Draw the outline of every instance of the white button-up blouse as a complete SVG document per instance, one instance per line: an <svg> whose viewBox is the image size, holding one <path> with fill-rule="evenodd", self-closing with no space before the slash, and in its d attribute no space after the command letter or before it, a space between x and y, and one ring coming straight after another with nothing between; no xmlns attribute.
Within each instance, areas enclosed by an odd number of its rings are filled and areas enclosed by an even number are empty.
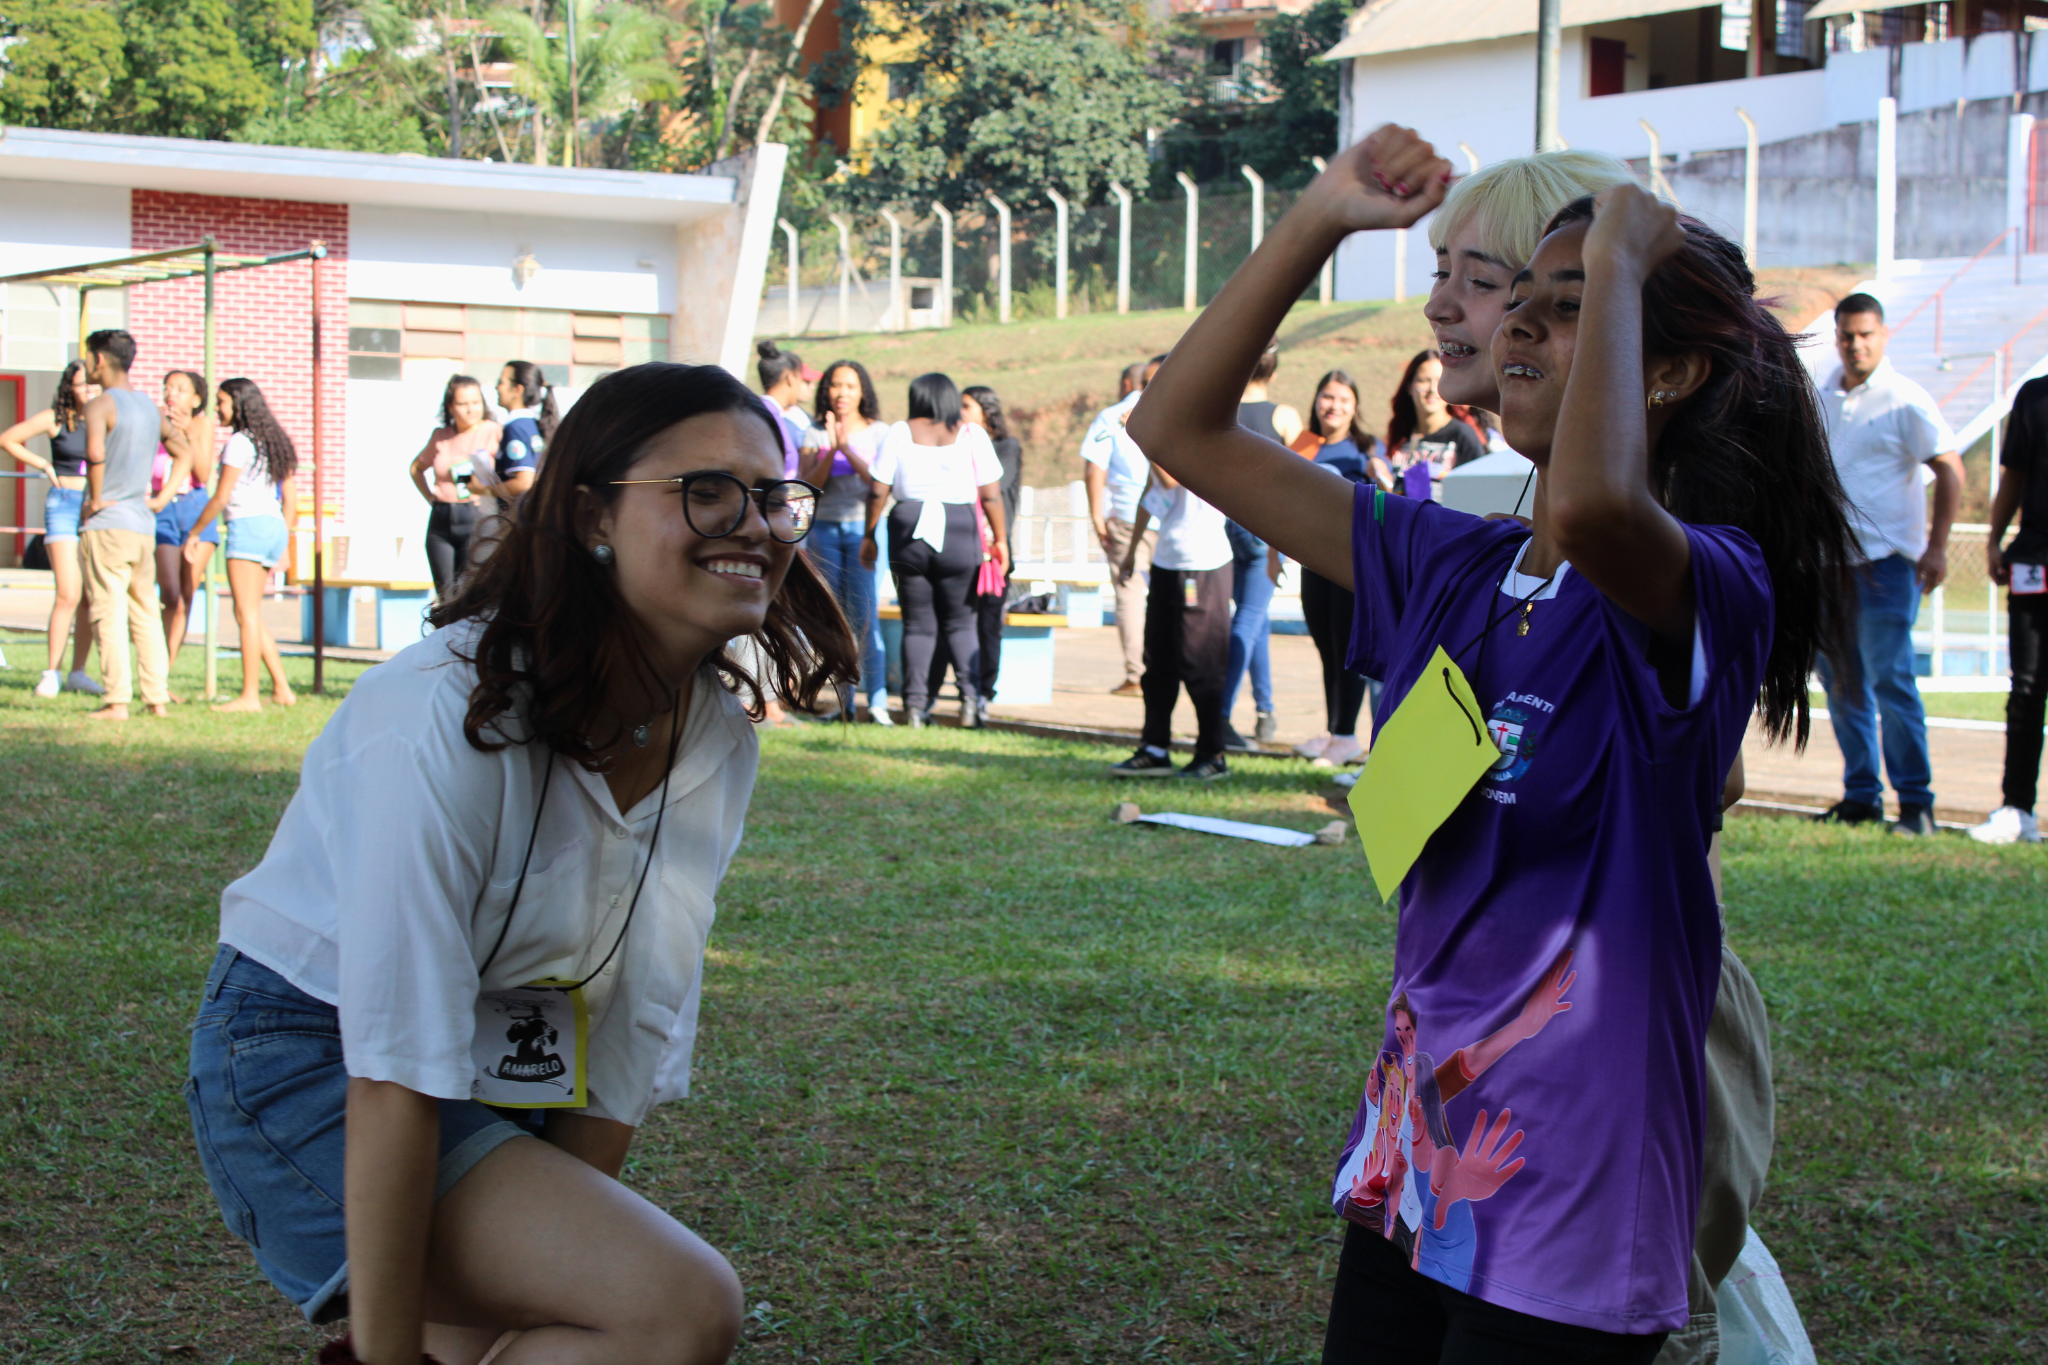
<svg viewBox="0 0 2048 1365"><path fill-rule="evenodd" d="M589 1008L588 1113L636 1126L653 1104L687 1095L705 946L715 913L715 892L737 847L757 770L758 742L738 700L707 671L696 682L663 812L659 788L622 816L602 778L559 758L537 828L535 815L550 754L538 744L478 752L461 732L476 674L450 648L469 649L476 627L464 624L437 632L363 675L304 758L300 784L259 867L226 888L220 939L337 1008L348 1072L447 1099L468 1099L474 1076L471 1048L477 995L548 978L579 980L598 966L621 931L657 822L661 837L631 930L605 972L584 988ZM487 972L479 973L503 927L532 834L533 851L512 924Z"/></svg>

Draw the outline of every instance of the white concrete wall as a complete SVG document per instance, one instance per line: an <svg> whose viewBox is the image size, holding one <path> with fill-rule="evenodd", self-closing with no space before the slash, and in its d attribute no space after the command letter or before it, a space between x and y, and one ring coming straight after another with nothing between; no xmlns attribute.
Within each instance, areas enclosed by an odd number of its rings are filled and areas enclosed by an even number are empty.
<svg viewBox="0 0 2048 1365"><path fill-rule="evenodd" d="M130 253L130 193L124 188L8 179L0 196L0 276L118 257Z"/></svg>
<svg viewBox="0 0 2048 1365"><path fill-rule="evenodd" d="M355 205L350 212L349 294L357 298L647 314L670 313L674 306L676 265L671 225L525 217L511 213L463 213ZM522 289L513 277L513 261L531 253L541 269Z"/></svg>

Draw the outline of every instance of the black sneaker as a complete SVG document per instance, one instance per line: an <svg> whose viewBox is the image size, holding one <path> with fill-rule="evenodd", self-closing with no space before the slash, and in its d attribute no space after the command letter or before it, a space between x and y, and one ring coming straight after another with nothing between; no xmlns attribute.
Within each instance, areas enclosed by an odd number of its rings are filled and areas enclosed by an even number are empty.
<svg viewBox="0 0 2048 1365"><path fill-rule="evenodd" d="M1938 831L1930 806L1919 804L1902 804L1899 820L1891 826L1891 833L1912 837L1930 837Z"/></svg>
<svg viewBox="0 0 2048 1365"><path fill-rule="evenodd" d="M1223 748L1227 751L1245 753L1254 752L1255 746L1244 737L1226 720L1222 726L1222 734Z"/></svg>
<svg viewBox="0 0 2048 1365"><path fill-rule="evenodd" d="M1852 825L1883 821L1884 813L1881 805L1844 798L1824 812L1813 817L1816 822Z"/></svg>
<svg viewBox="0 0 2048 1365"><path fill-rule="evenodd" d="M1219 754L1207 758L1193 760L1176 774L1177 778L1200 781L1211 781L1228 777L1229 771L1223 755Z"/></svg>
<svg viewBox="0 0 2048 1365"><path fill-rule="evenodd" d="M1176 771L1169 756L1152 753L1141 748L1128 759L1110 767L1110 775L1114 778L1157 778L1174 776Z"/></svg>

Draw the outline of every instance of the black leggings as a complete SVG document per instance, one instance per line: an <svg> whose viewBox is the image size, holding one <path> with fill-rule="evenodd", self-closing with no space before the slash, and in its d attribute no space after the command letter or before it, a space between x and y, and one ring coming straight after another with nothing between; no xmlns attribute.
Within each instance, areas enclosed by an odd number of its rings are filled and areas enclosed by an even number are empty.
<svg viewBox="0 0 2048 1365"><path fill-rule="evenodd" d="M1410 1267L1406 1257L1385 1237L1349 1223L1341 1252L1322 1358L1323 1365L1650 1365L1669 1334L1626 1335L1555 1322L1494 1305L1425 1277Z"/></svg>
<svg viewBox="0 0 2048 1365"><path fill-rule="evenodd" d="M455 582L468 565L470 545L479 520L477 509L473 504L436 502L431 509L425 543L437 599L448 600Z"/></svg>
<svg viewBox="0 0 2048 1365"><path fill-rule="evenodd" d="M980 563L978 528L970 504L947 504L944 553L934 553L928 544L911 538L923 506L922 502L899 502L890 514L890 568L895 581L903 626L903 687L907 707L918 712L930 709L949 657L962 698L971 702L978 699L978 681L981 665L977 609L974 594ZM944 636L946 655L939 655L939 637Z"/></svg>
<svg viewBox="0 0 2048 1365"><path fill-rule="evenodd" d="M2006 709L2005 763L2002 786L2004 804L2030 813L2034 808L2043 746L2044 692L2048 692L2048 657L2044 657L2044 643L2048 643L2048 595L2009 596L2009 647L2012 681Z"/></svg>
<svg viewBox="0 0 2048 1365"><path fill-rule="evenodd" d="M1306 568L1301 571L1301 599L1306 623L1321 660L1328 729L1332 735L1354 735L1367 686L1365 678L1344 668L1350 645L1355 601L1354 594Z"/></svg>
<svg viewBox="0 0 2048 1365"><path fill-rule="evenodd" d="M996 695L996 687L1000 666L1002 634L1004 630L1009 581L1006 575L1003 594L979 596L975 598L978 637L981 651L978 681L980 697L992 702Z"/></svg>

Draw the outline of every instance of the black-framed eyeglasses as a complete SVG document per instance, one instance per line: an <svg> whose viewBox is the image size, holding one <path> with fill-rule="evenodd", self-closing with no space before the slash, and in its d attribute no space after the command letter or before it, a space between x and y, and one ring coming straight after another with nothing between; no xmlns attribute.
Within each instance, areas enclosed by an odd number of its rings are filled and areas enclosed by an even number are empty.
<svg viewBox="0 0 2048 1365"><path fill-rule="evenodd" d="M745 520L749 497L758 505L772 537L780 543L793 544L803 540L814 524L817 502L822 490L802 480L778 480L752 489L736 475L712 469L667 478L612 481L613 486L644 484L667 484L681 494L686 521L697 535L713 539L734 535Z"/></svg>

